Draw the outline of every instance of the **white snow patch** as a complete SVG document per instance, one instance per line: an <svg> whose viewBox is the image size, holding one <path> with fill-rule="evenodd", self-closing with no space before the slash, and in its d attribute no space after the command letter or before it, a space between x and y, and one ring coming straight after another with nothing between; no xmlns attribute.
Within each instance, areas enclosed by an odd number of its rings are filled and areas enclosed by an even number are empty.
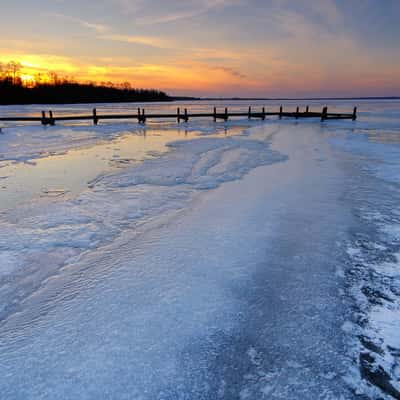
<svg viewBox="0 0 400 400"><path fill-rule="evenodd" d="M248 351L247 352L248 355L252 364L256 366L260 366L262 360L260 355L254 347L250 347Z"/></svg>
<svg viewBox="0 0 400 400"><path fill-rule="evenodd" d="M345 321L342 325L342 330L348 334L353 334L358 331L357 327L351 322L349 321Z"/></svg>
<svg viewBox="0 0 400 400"><path fill-rule="evenodd" d="M353 247L348 247L346 250L347 254L351 257L354 257L360 255L361 251L359 248Z"/></svg>
<svg viewBox="0 0 400 400"><path fill-rule="evenodd" d="M303 367L303 365L298 362L293 360L289 360L287 363L287 364L289 368L293 368L298 369Z"/></svg>
<svg viewBox="0 0 400 400"><path fill-rule="evenodd" d="M398 241L400 240L400 225L398 224L385 224L382 228L382 232L386 233L389 237L390 236L393 240Z"/></svg>
<svg viewBox="0 0 400 400"><path fill-rule="evenodd" d="M398 308L388 306L384 307L378 306L380 307L374 307L370 314L370 319L369 319L371 326L378 334L379 338L383 339L385 345L400 350L400 309Z"/></svg>
<svg viewBox="0 0 400 400"><path fill-rule="evenodd" d="M400 252L394 255L397 261L395 262L384 262L376 266L377 271L387 276L389 276L393 278L400 278Z"/></svg>

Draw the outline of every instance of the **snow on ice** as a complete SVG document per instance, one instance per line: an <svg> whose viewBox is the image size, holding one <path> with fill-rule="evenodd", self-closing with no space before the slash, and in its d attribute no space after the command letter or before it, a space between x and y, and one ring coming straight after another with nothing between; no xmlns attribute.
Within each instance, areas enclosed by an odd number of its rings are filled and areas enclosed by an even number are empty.
<svg viewBox="0 0 400 400"><path fill-rule="evenodd" d="M130 123L46 127L5 125L0 140L0 188L4 200L0 215L0 397L10 399L98 398L139 399L300 399L400 398L400 239L399 134L400 104L395 102L363 102L358 122L232 121L221 123L199 121L181 125L163 122L143 128ZM75 162L83 170L77 181L66 179L55 167L57 157L64 157L62 166ZM40 166L44 159L54 168L60 184L41 188ZM13 183L18 179L27 186L25 197L16 203ZM60 106L59 112L77 111L84 106ZM25 110L6 106L5 112L17 113ZM337 103L332 107L348 109L348 104ZM96 160L103 160L102 169L95 169ZM172 105L151 105L156 109Z"/></svg>

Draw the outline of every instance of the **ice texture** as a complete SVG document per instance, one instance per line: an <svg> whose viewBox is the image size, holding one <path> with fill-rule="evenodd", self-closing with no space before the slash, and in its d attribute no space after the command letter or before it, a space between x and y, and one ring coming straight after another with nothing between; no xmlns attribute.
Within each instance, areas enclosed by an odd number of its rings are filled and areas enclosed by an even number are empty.
<svg viewBox="0 0 400 400"><path fill-rule="evenodd" d="M199 133L199 137L171 141L166 152L103 174L92 181L86 189L76 194L35 199L0 213L0 399L63 399L357 399L396 398L399 389L400 239L398 226L400 221L398 176L400 104L395 102L363 103L359 121L234 121L215 124L209 121L189 121L184 130ZM124 122L119 125L35 127L7 125L0 139L2 160L30 163L45 156L116 138L123 134L142 134L137 125ZM157 126L165 135L177 129L177 123L163 122ZM80 110L83 106L61 106L59 113ZM349 110L350 104L346 102L333 106L339 110ZM223 136L226 129L237 129L236 134ZM8 113L24 111L7 108Z"/></svg>

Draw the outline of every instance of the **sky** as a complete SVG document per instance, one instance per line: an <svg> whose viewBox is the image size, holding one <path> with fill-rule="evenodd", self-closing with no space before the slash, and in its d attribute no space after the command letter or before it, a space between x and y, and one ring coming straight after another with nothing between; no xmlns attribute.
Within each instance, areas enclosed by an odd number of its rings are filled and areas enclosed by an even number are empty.
<svg viewBox="0 0 400 400"><path fill-rule="evenodd" d="M0 0L0 63L15 60L22 63L24 78L51 71L82 81L100 81L128 82L137 87L162 89L172 95L261 97L400 96L400 0L16 0L10 1Z"/></svg>

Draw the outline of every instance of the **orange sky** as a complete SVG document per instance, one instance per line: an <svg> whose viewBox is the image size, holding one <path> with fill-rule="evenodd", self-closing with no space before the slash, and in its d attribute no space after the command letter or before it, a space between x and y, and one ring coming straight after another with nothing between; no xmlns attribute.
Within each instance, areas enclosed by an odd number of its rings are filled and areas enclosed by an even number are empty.
<svg viewBox="0 0 400 400"><path fill-rule="evenodd" d="M39 0L33 6L30 1L17 1L4 6L0 18L0 63L15 60L23 63L22 75L27 80L38 73L46 74L50 71L79 80L129 82L136 87L158 88L177 95L220 96L320 96L400 95L400 52L396 51L398 28L394 18L400 10L397 2L366 1L367 6L359 9L357 17L348 17L351 4L337 0L247 0L188 0L184 2L176 0L153 1L135 0L109 0L84 2ZM359 19L373 19L374 25L363 26Z"/></svg>

